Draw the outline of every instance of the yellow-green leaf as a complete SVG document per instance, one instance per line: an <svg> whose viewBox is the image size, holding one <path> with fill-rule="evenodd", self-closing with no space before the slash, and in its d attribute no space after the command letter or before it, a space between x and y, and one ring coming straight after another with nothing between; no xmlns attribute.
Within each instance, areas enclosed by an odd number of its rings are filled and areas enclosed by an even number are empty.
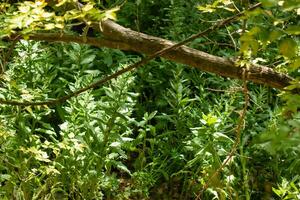
<svg viewBox="0 0 300 200"><path fill-rule="evenodd" d="M45 28L46 30L50 30L55 28L55 24L53 23L48 23L50 24L45 24Z"/></svg>
<svg viewBox="0 0 300 200"><path fill-rule="evenodd" d="M55 6L59 7L66 3L68 1L66 0L59 0L59 4L58 2Z"/></svg>
<svg viewBox="0 0 300 200"><path fill-rule="evenodd" d="M205 6L199 6L196 8L200 11L203 11L204 13L209 12L207 13L211 13L215 11L215 7L213 7L209 5L207 6L203 7Z"/></svg>
<svg viewBox="0 0 300 200"><path fill-rule="evenodd" d="M262 6L269 7L276 6L278 2L278 0L260 0L260 2L264 5Z"/></svg>
<svg viewBox="0 0 300 200"><path fill-rule="evenodd" d="M105 11L105 16L104 20L109 19L117 20L116 19L116 13L119 9L119 7L118 7Z"/></svg>
<svg viewBox="0 0 300 200"><path fill-rule="evenodd" d="M286 29L287 34L288 33L294 35L299 35L300 33L300 26L294 25L292 25L290 26Z"/></svg>
<svg viewBox="0 0 300 200"><path fill-rule="evenodd" d="M21 13L25 13L29 12L30 8L29 6L21 5L23 6L19 6L18 8Z"/></svg>
<svg viewBox="0 0 300 200"><path fill-rule="evenodd" d="M279 47L279 52L283 55L289 58L291 58L295 56L297 52L297 44L293 39L287 38L289 39L285 39L280 42Z"/></svg>
<svg viewBox="0 0 300 200"><path fill-rule="evenodd" d="M275 30L271 31L271 32L269 36L269 41L272 41L270 42L277 40L279 38L283 35L283 32L282 32L278 30Z"/></svg>
<svg viewBox="0 0 300 200"><path fill-rule="evenodd" d="M57 23L56 25L55 23L55 27L61 29L65 28L64 27L64 25L62 24Z"/></svg>
<svg viewBox="0 0 300 200"><path fill-rule="evenodd" d="M92 4L88 4L86 5L82 8L83 13L84 12L86 12L90 11L93 7L93 5Z"/></svg>

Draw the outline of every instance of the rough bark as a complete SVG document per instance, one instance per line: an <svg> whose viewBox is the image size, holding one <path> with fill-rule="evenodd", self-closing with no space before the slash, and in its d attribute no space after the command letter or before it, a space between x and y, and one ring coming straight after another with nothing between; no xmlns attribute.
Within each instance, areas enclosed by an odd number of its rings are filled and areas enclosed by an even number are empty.
<svg viewBox="0 0 300 200"><path fill-rule="evenodd" d="M172 61L188 65L204 71L213 73L221 76L240 79L245 78L256 83L263 84L274 88L283 89L290 84L293 79L287 75L276 72L270 68L258 65L253 65L246 69L235 65L235 63L229 59L216 56L185 46L180 47L162 55L162 57ZM104 47L135 51L141 53L148 55L152 54L157 51L176 44L174 42L142 33L123 27L116 23L110 20L106 20L100 24L95 24L92 26L102 32L103 36L100 38L93 38L89 37L85 38L76 36L60 34L32 34L29 38L33 40L57 41L68 42L74 42L87 44L99 47Z"/></svg>

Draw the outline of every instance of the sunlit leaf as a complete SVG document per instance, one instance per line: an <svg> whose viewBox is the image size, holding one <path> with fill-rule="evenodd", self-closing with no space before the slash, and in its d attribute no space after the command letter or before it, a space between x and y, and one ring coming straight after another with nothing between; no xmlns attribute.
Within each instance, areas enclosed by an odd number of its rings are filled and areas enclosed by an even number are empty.
<svg viewBox="0 0 300 200"><path fill-rule="evenodd" d="M105 18L103 20L109 19L116 20L116 12L121 8L117 7L109 10L107 10L105 12Z"/></svg>
<svg viewBox="0 0 300 200"><path fill-rule="evenodd" d="M21 13L25 13L29 12L30 8L29 6L23 5L24 6L19 6L18 8Z"/></svg>
<svg viewBox="0 0 300 200"><path fill-rule="evenodd" d="M83 8L82 6L82 11L85 12L86 12L90 11L93 7L93 5L91 4L86 4Z"/></svg>
<svg viewBox="0 0 300 200"><path fill-rule="evenodd" d="M55 24L53 23L49 23L51 24L45 24L45 28L46 30L50 30L55 28Z"/></svg>
<svg viewBox="0 0 300 200"><path fill-rule="evenodd" d="M58 2L55 6L59 7L65 4L68 0L58 0Z"/></svg>
<svg viewBox="0 0 300 200"><path fill-rule="evenodd" d="M87 56L80 62L81 65L88 64L92 62L93 62L94 58L95 60L96 55L92 54Z"/></svg>
<svg viewBox="0 0 300 200"><path fill-rule="evenodd" d="M207 6L203 7L205 6L199 6L197 7L199 11L201 11L205 13L206 12L211 13L215 11L216 9L215 8L210 6L211 7Z"/></svg>

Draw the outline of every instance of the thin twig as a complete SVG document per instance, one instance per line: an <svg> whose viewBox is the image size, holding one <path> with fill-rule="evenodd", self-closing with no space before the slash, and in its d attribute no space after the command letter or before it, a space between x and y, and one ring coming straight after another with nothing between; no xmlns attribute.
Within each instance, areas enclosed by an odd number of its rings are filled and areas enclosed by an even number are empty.
<svg viewBox="0 0 300 200"><path fill-rule="evenodd" d="M225 26L228 34L233 43L235 51L237 50L237 45L232 35L228 29L227 26Z"/></svg>
<svg viewBox="0 0 300 200"><path fill-rule="evenodd" d="M99 86L105 83L110 80L114 79L123 74L139 67L146 64L151 61L151 60L168 52L188 43L211 32L232 22L236 20L241 16L244 15L245 11L244 11L226 19L216 24L205 30L193 35L182 41L169 47L167 47L152 54L133 64L116 72L115 73L104 78L89 85L69 94L57 99L45 101L29 102L23 102L11 100L1 100L0 98L0 104L3 104L19 106L32 106L49 105L47 106L55 105L63 103L69 99L73 97L75 97L84 92L88 90ZM253 10L261 6L261 3L257 3L252 7L247 10L248 11Z"/></svg>
<svg viewBox="0 0 300 200"><path fill-rule="evenodd" d="M227 157L223 162L221 166L211 175L204 185L199 193L196 198L197 200L199 199L200 200L202 195L203 195L204 191L208 188L212 181L214 177L218 175L224 168L232 158L234 155L240 142L241 133L245 120L247 110L249 102L249 97L247 85L247 76L248 74L246 69L243 69L243 87L244 99L245 103L242 111L240 115L239 121L236 128L236 139L234 144L230 152L227 156Z"/></svg>
<svg viewBox="0 0 300 200"><path fill-rule="evenodd" d="M219 46L225 46L233 48L236 48L235 45L230 44L226 43L220 43L212 41L206 41L208 42L199 43L199 46L211 45L212 44Z"/></svg>
<svg viewBox="0 0 300 200"><path fill-rule="evenodd" d="M204 88L207 90L215 92L221 92L228 93L232 93L240 91L243 91L243 88L239 87L233 87L231 88L230 88L226 90L217 89L211 88Z"/></svg>
<svg viewBox="0 0 300 200"><path fill-rule="evenodd" d="M278 61L274 61L274 62L267 65L265 66L268 67L276 67L276 65L280 64L284 61L280 60L276 60Z"/></svg>

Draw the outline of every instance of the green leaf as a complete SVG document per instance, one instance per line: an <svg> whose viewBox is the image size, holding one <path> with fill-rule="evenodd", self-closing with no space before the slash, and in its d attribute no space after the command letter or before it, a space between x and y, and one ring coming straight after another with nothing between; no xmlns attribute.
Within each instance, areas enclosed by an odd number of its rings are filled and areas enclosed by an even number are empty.
<svg viewBox="0 0 300 200"><path fill-rule="evenodd" d="M271 33L269 35L269 41L271 42L276 40L282 36L283 34L283 32L279 30L275 30L271 31Z"/></svg>
<svg viewBox="0 0 300 200"><path fill-rule="evenodd" d="M273 192L278 196L280 197L281 196L286 193L285 192L285 191L280 190L275 188L272 188Z"/></svg>
<svg viewBox="0 0 300 200"><path fill-rule="evenodd" d="M290 11L294 9L296 9L300 7L300 3L299 0L285 0L284 2L283 0L283 5L282 5L285 11Z"/></svg>
<svg viewBox="0 0 300 200"><path fill-rule="evenodd" d="M206 5L208 6L203 7L205 6L199 6L196 8L200 11L203 11L205 13L211 13L215 11L215 8L210 5Z"/></svg>
<svg viewBox="0 0 300 200"><path fill-rule="evenodd" d="M111 66L113 62L112 56L110 55L106 55L103 59L103 61L106 65Z"/></svg>
<svg viewBox="0 0 300 200"><path fill-rule="evenodd" d="M10 180L11 179L11 175L7 174L1 174L0 176L0 180L1 182L6 180Z"/></svg>
<svg viewBox="0 0 300 200"><path fill-rule="evenodd" d="M292 25L290 26L286 29L287 34L288 33L294 35L299 35L300 33L300 26L294 25Z"/></svg>
<svg viewBox="0 0 300 200"><path fill-rule="evenodd" d="M88 64L92 62L93 62L94 58L95 60L96 55L92 54L88 56L83 59L80 63L81 65Z"/></svg>
<svg viewBox="0 0 300 200"><path fill-rule="evenodd" d="M120 170L125 172L129 174L131 174L130 170L122 163L118 161L114 161L113 164L114 166Z"/></svg>
<svg viewBox="0 0 300 200"><path fill-rule="evenodd" d="M260 1L264 7L272 7L277 5L278 1L279 0L260 0Z"/></svg>
<svg viewBox="0 0 300 200"><path fill-rule="evenodd" d="M223 141L221 140L225 141L229 141L233 143L234 141L226 135L220 132L216 132L213 134L214 138L216 138L218 140Z"/></svg>
<svg viewBox="0 0 300 200"><path fill-rule="evenodd" d="M289 66L289 68L293 71L297 70L300 66L300 57L298 57L292 61Z"/></svg>
<svg viewBox="0 0 300 200"><path fill-rule="evenodd" d="M116 13L119 9L119 7L116 7L105 11L105 16L103 20L109 19L116 20Z"/></svg>
<svg viewBox="0 0 300 200"><path fill-rule="evenodd" d="M293 58L292 57L296 56L298 47L297 48L297 44L293 39L287 38L289 39L285 39L280 42L279 47L279 52L283 55L289 58Z"/></svg>

